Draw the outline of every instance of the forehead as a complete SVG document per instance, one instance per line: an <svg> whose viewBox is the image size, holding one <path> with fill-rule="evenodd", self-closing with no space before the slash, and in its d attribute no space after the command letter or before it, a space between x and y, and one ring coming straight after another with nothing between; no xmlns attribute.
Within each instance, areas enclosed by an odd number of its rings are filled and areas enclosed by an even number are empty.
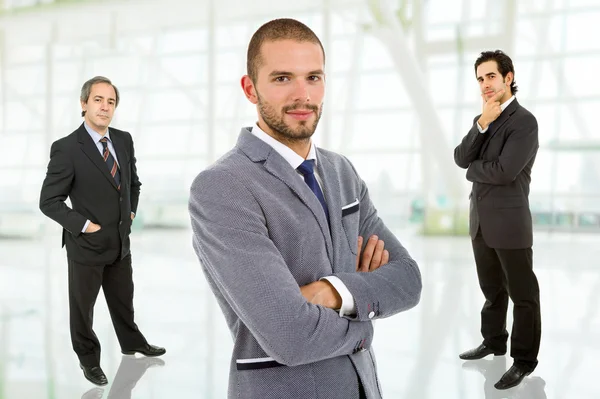
<svg viewBox="0 0 600 399"><path fill-rule="evenodd" d="M116 93L112 85L111 85L107 83L96 83L92 85L90 93L90 97L100 96L106 98L110 98L115 99L116 97Z"/></svg>
<svg viewBox="0 0 600 399"><path fill-rule="evenodd" d="M295 73L299 73L309 71L322 70L324 66L323 52L320 46L316 43L306 41L284 40L278 40L276 41L266 41L261 47L261 60L260 71L269 73L275 70Z"/></svg>
<svg viewBox="0 0 600 399"><path fill-rule="evenodd" d="M478 78L490 73L494 73L499 74L497 62L493 60L492 60L484 62L477 67L477 74L476 72L477 78Z"/></svg>

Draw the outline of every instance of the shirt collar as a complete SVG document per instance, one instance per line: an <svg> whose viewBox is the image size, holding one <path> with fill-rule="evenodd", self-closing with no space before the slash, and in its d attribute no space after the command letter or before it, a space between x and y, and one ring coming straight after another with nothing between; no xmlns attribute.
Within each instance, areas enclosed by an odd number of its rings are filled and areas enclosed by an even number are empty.
<svg viewBox="0 0 600 399"><path fill-rule="evenodd" d="M296 170L305 160L290 148L277 140L265 132L257 124L250 130L253 135L269 145L277 152ZM310 150L306 159L315 161L315 167L317 163L316 147L312 141L311 142Z"/></svg>
<svg viewBox="0 0 600 399"><path fill-rule="evenodd" d="M109 132L108 128L107 131L104 136L103 136L94 130L84 121L84 126L86 130L95 143L97 143L104 137L105 137L109 140L107 141L111 141Z"/></svg>
<svg viewBox="0 0 600 399"><path fill-rule="evenodd" d="M500 105L501 109L501 111L504 111L510 104L515 99L515 95L512 96L512 97L507 100L507 101Z"/></svg>

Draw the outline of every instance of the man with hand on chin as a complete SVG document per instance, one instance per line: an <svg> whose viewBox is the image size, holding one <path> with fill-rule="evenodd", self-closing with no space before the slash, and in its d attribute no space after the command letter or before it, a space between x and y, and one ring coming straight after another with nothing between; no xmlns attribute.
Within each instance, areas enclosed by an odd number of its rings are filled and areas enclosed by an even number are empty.
<svg viewBox="0 0 600 399"><path fill-rule="evenodd" d="M512 61L502 50L483 52L475 63L475 74L480 87L483 104L482 113L475 118L471 129L454 151L456 165L467 170L466 178L473 183L470 195L470 233L479 282L485 301L481 314L481 332L484 340L478 347L460 354L460 358L466 360L479 359L491 354L504 355L507 350L508 333L506 329L506 321L509 296L514 304L514 318L511 339L511 355L514 359L514 364L494 386L498 389L507 389L517 385L536 368L541 336L541 319L538 281L533 270L533 244L532 221L528 198L530 189L531 173L538 149L538 127L536 119L531 113L519 104L515 96L517 89L514 79L515 72Z"/></svg>

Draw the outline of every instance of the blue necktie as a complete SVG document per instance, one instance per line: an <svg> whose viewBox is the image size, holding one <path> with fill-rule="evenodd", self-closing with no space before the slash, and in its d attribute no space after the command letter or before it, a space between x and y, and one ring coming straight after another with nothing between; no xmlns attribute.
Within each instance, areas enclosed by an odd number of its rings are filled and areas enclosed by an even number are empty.
<svg viewBox="0 0 600 399"><path fill-rule="evenodd" d="M314 160L306 160L296 169L303 174L306 183L316 196L319 201L324 209L327 220L329 221L329 215L327 205L325 201L323 193L318 183L314 173Z"/></svg>

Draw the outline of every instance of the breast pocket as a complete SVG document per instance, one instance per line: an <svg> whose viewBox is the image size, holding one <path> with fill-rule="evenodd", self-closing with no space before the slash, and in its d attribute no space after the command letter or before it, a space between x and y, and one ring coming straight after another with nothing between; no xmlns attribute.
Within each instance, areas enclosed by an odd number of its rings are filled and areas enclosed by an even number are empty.
<svg viewBox="0 0 600 399"><path fill-rule="evenodd" d="M355 201L346 205L342 206L342 223L344 231L346 235L347 239L351 252L356 256L358 252L358 244L357 242L359 229L360 209L360 204L358 198Z"/></svg>

